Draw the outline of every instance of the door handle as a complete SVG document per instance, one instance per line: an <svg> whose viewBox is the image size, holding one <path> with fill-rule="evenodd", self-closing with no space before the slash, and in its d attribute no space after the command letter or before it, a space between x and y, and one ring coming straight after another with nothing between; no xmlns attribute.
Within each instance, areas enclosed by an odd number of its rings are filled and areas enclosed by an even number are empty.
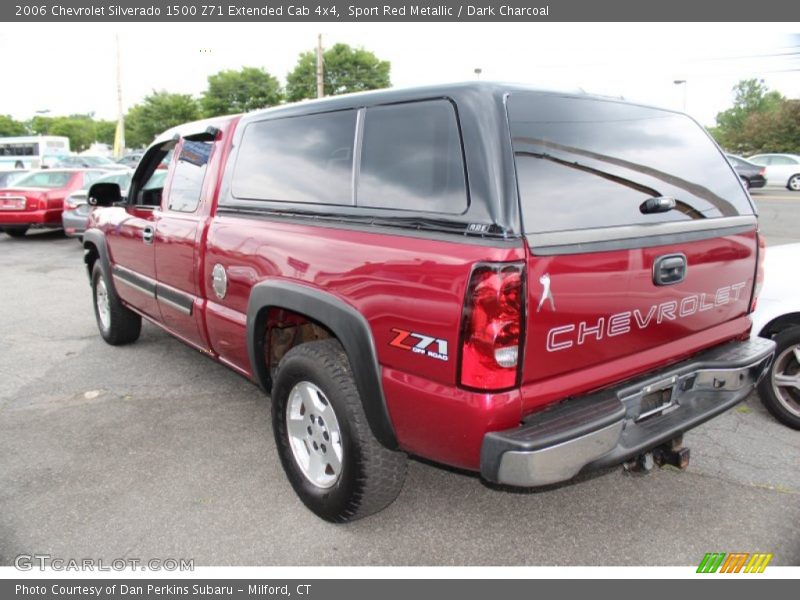
<svg viewBox="0 0 800 600"><path fill-rule="evenodd" d="M154 239L155 234L155 230L153 226L149 225L143 228L142 235L142 239L145 244L152 244Z"/></svg>
<svg viewBox="0 0 800 600"><path fill-rule="evenodd" d="M656 259L653 269L653 282L659 286L676 284L684 280L687 272L687 262L686 257L682 254L664 255Z"/></svg>

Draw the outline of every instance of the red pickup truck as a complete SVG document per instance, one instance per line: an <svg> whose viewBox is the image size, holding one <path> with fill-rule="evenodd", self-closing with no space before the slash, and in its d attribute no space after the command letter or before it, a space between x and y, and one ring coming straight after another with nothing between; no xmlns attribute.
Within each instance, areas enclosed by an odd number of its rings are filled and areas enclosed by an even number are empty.
<svg viewBox="0 0 800 600"><path fill-rule="evenodd" d="M98 326L108 344L135 342L143 317L260 385L271 395L274 436L286 474L302 501L321 518L342 522L377 512L393 501L403 485L408 453L475 472L492 483L533 487L569 480L581 471L653 457L685 467L688 457L681 434L743 401L762 376L775 350L772 340L747 338L762 274L763 248L753 204L724 155L701 127L684 114L612 100L483 82L342 96L183 125L162 134L143 156L124 202L115 184L96 184L88 193L94 208L84 240ZM163 160L170 164L164 183L149 184Z"/></svg>

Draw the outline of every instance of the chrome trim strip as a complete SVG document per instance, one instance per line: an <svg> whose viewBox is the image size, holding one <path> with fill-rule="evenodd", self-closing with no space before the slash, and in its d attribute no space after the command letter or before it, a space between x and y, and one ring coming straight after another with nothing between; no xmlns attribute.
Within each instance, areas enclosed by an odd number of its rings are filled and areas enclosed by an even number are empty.
<svg viewBox="0 0 800 600"><path fill-rule="evenodd" d="M666 236L707 233L714 234L726 229L748 231L757 227L757 218L753 215L648 224L643 224L526 234L526 238L534 254L546 254L549 249L559 248L566 250L571 246L586 244L609 243Z"/></svg>
<svg viewBox="0 0 800 600"><path fill-rule="evenodd" d="M158 295L157 298L159 302L162 302L181 313L188 316L191 316L192 312L191 308L185 307L174 301L169 299L163 295Z"/></svg>
<svg viewBox="0 0 800 600"><path fill-rule="evenodd" d="M155 299L156 295L154 290L147 289L147 288L135 282L125 278L121 273L115 272L112 275L115 281L122 283L133 289L142 293L146 295L151 298Z"/></svg>

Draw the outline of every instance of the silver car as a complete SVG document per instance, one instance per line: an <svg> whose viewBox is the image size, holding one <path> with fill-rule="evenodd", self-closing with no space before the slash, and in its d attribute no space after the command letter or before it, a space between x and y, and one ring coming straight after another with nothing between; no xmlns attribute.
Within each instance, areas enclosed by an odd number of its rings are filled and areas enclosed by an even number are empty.
<svg viewBox="0 0 800 600"><path fill-rule="evenodd" d="M64 231L67 236L81 238L85 230L91 208L87 203L88 187L73 192L65 198L63 207L62 218ZM124 198L127 192L134 171L130 169L125 169L106 174L96 179L91 183L115 183L119 185Z"/></svg>

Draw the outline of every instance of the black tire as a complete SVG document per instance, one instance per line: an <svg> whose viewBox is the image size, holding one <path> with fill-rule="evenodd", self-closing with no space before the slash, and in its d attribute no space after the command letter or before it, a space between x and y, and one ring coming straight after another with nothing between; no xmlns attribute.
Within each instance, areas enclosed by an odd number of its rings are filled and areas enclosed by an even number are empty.
<svg viewBox="0 0 800 600"><path fill-rule="evenodd" d="M791 191L800 191L800 174L793 174L787 181L786 187Z"/></svg>
<svg viewBox="0 0 800 600"><path fill-rule="evenodd" d="M741 176L740 178L742 181L743 186L748 190L750 189L750 181L747 177Z"/></svg>
<svg viewBox="0 0 800 600"><path fill-rule="evenodd" d="M800 363L797 356L800 351L800 327L794 326L782 331L775 336L776 348L775 358L767 375L763 378L758 387L759 396L766 409L780 422L794 429L800 429L800 389L776 385L775 380L776 375L800 376Z"/></svg>
<svg viewBox="0 0 800 600"><path fill-rule="evenodd" d="M21 238L25 236L29 227L23 227L21 228L6 228L5 231L9 236L16 238Z"/></svg>
<svg viewBox="0 0 800 600"><path fill-rule="evenodd" d="M272 392L272 418L275 440L282 465L293 488L304 504L319 517L328 521L341 523L355 520L380 511L392 503L401 491L407 470L407 457L405 453L387 449L375 439L368 424L347 356L339 342L333 338L301 344L291 349L282 359L278 367ZM328 404L333 410L341 441L341 468L336 480L327 487L319 487L306 475L295 456L290 440L286 416L291 393L299 383L306 386L309 382L320 391L327 410ZM306 443L307 451L311 453L311 447Z"/></svg>
<svg viewBox="0 0 800 600"><path fill-rule="evenodd" d="M94 264L92 272L92 294L94 310L97 324L101 335L106 342L111 345L124 345L134 342L139 338L141 330L141 317L123 305L117 297L112 287L109 278L105 273L99 261ZM104 287L108 304L107 321L105 324L99 307L98 290L99 285Z"/></svg>

